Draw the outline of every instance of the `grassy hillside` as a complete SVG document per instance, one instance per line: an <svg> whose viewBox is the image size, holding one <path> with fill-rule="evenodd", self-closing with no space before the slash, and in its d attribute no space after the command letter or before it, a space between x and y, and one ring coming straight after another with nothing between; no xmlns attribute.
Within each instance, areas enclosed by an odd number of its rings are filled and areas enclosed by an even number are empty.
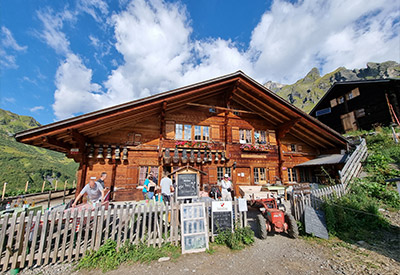
<svg viewBox="0 0 400 275"><path fill-rule="evenodd" d="M11 112L0 109L0 185L7 181L7 194L18 194L24 190L26 181L30 182L29 192L34 192L41 189L43 181L46 180L46 188L50 188L53 183L57 180L62 183L67 179L71 186L72 182L75 178L76 172L78 165L72 160L66 158L63 154L56 152L16 142L13 136L16 132L36 127L41 125L33 118L26 116L20 116Z"/></svg>
<svg viewBox="0 0 400 275"><path fill-rule="evenodd" d="M264 85L297 107L308 113L318 102L334 83L340 81L349 81L366 80L388 78L400 78L400 64L393 61L388 61L381 63L368 63L366 68L349 70L344 67L340 67L332 72L328 73L321 77L317 68L313 68L305 77L290 85L284 85L277 83L269 82Z"/></svg>

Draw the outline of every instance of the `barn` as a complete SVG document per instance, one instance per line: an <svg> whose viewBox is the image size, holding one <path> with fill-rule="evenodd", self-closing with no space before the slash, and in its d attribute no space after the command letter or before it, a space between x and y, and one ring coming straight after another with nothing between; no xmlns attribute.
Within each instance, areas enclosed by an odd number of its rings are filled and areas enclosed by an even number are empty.
<svg viewBox="0 0 400 275"><path fill-rule="evenodd" d="M230 175L237 194L239 185L282 184L289 185L299 182L313 182L318 175L312 167L318 166L318 161L311 166L300 165L322 157L342 155L346 152L348 145L345 138L324 124L295 107L242 72L238 71L234 73L155 95L17 133L15 139L20 142L65 153L67 157L72 158L80 164L77 174L77 190L82 189L89 177L98 176L104 171L109 174L104 184L110 188L113 200L118 201L142 199L141 191L137 187L143 184L145 178L150 171L154 172L159 181L162 171L173 172L185 166L191 166L201 171L201 185L216 185L226 173Z"/></svg>
<svg viewBox="0 0 400 275"><path fill-rule="evenodd" d="M388 126L392 124L400 125L400 79L379 79L375 80L350 81L342 82L336 82L327 92L309 114L316 118L333 129L341 133L358 130L369 130L377 126Z"/></svg>

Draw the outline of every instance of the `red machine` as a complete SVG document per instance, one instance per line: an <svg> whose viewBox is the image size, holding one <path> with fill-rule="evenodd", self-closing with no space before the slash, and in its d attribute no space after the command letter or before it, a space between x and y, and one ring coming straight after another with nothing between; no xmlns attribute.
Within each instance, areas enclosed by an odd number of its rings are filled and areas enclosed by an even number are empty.
<svg viewBox="0 0 400 275"><path fill-rule="evenodd" d="M290 213L286 213L278 208L277 203L275 198L267 198L263 199L258 199L253 201L252 206L260 209L261 213L257 215L257 223L259 231L260 236L263 240L266 238L268 233L279 232L277 233L286 232L291 238L297 238L299 233L297 224L294 218Z"/></svg>

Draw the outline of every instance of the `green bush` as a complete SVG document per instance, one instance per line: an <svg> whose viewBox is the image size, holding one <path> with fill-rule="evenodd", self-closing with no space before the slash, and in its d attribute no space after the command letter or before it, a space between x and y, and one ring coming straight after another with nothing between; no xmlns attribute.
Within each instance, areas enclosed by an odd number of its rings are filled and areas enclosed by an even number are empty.
<svg viewBox="0 0 400 275"><path fill-rule="evenodd" d="M336 236L343 240L348 241L367 240L373 237L373 232L376 230L389 227L389 224L379 212L379 203L376 199L369 197L364 188L357 184L352 184L350 192L346 195L340 198L333 199L325 202L324 207L328 230L331 235Z"/></svg>
<svg viewBox="0 0 400 275"><path fill-rule="evenodd" d="M99 249L98 251L90 251L80 260L77 266L77 269L100 269L104 272L118 268L123 262L150 262L158 259L162 257L170 256L174 259L180 256L180 248L176 246L172 246L170 243L164 244L160 247L147 246L147 244L141 243L137 245L127 242L119 249L117 251L117 243L109 238Z"/></svg>
<svg viewBox="0 0 400 275"><path fill-rule="evenodd" d="M225 245L229 247L230 249L234 250L238 250L243 249L246 245L250 245L254 243L255 239L254 237L254 233L251 229L250 227L245 227L241 228L237 227L233 233L232 231L228 229L220 232L216 237L215 239L215 243L221 245Z"/></svg>

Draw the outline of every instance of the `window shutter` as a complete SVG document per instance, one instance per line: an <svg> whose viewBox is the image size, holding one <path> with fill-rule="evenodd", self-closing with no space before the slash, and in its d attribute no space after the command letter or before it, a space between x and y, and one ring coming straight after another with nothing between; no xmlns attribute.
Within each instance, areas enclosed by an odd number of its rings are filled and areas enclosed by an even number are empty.
<svg viewBox="0 0 400 275"><path fill-rule="evenodd" d="M335 98L330 101L330 106L333 107L337 106L337 99Z"/></svg>
<svg viewBox="0 0 400 275"><path fill-rule="evenodd" d="M269 142L271 145L275 145L277 144L276 139L276 135L275 130L268 130Z"/></svg>
<svg viewBox="0 0 400 275"><path fill-rule="evenodd" d="M174 139L175 137L175 122L173 121L166 121L166 125L165 129L166 133L166 139Z"/></svg>
<svg viewBox="0 0 400 275"><path fill-rule="evenodd" d="M221 140L220 135L220 126L218 125L212 125L211 128L211 139L215 141L219 141Z"/></svg>
<svg viewBox="0 0 400 275"><path fill-rule="evenodd" d="M360 95L360 92L358 87L352 90L352 92L353 98Z"/></svg>
<svg viewBox="0 0 400 275"><path fill-rule="evenodd" d="M208 171L208 175L209 181L208 179L209 184L217 184L218 179L217 172L217 168L215 167L209 167Z"/></svg>
<svg viewBox="0 0 400 275"><path fill-rule="evenodd" d="M302 152L302 145L297 145L297 148L298 152Z"/></svg>
<svg viewBox="0 0 400 275"><path fill-rule="evenodd" d="M267 179L269 183L276 183L274 182L278 179L274 176L278 176L276 174L276 170L273 166L272 168L270 167L266 170L268 170L268 177Z"/></svg>
<svg viewBox="0 0 400 275"><path fill-rule="evenodd" d="M239 127L232 127L232 142L234 142L238 143L239 141Z"/></svg>

